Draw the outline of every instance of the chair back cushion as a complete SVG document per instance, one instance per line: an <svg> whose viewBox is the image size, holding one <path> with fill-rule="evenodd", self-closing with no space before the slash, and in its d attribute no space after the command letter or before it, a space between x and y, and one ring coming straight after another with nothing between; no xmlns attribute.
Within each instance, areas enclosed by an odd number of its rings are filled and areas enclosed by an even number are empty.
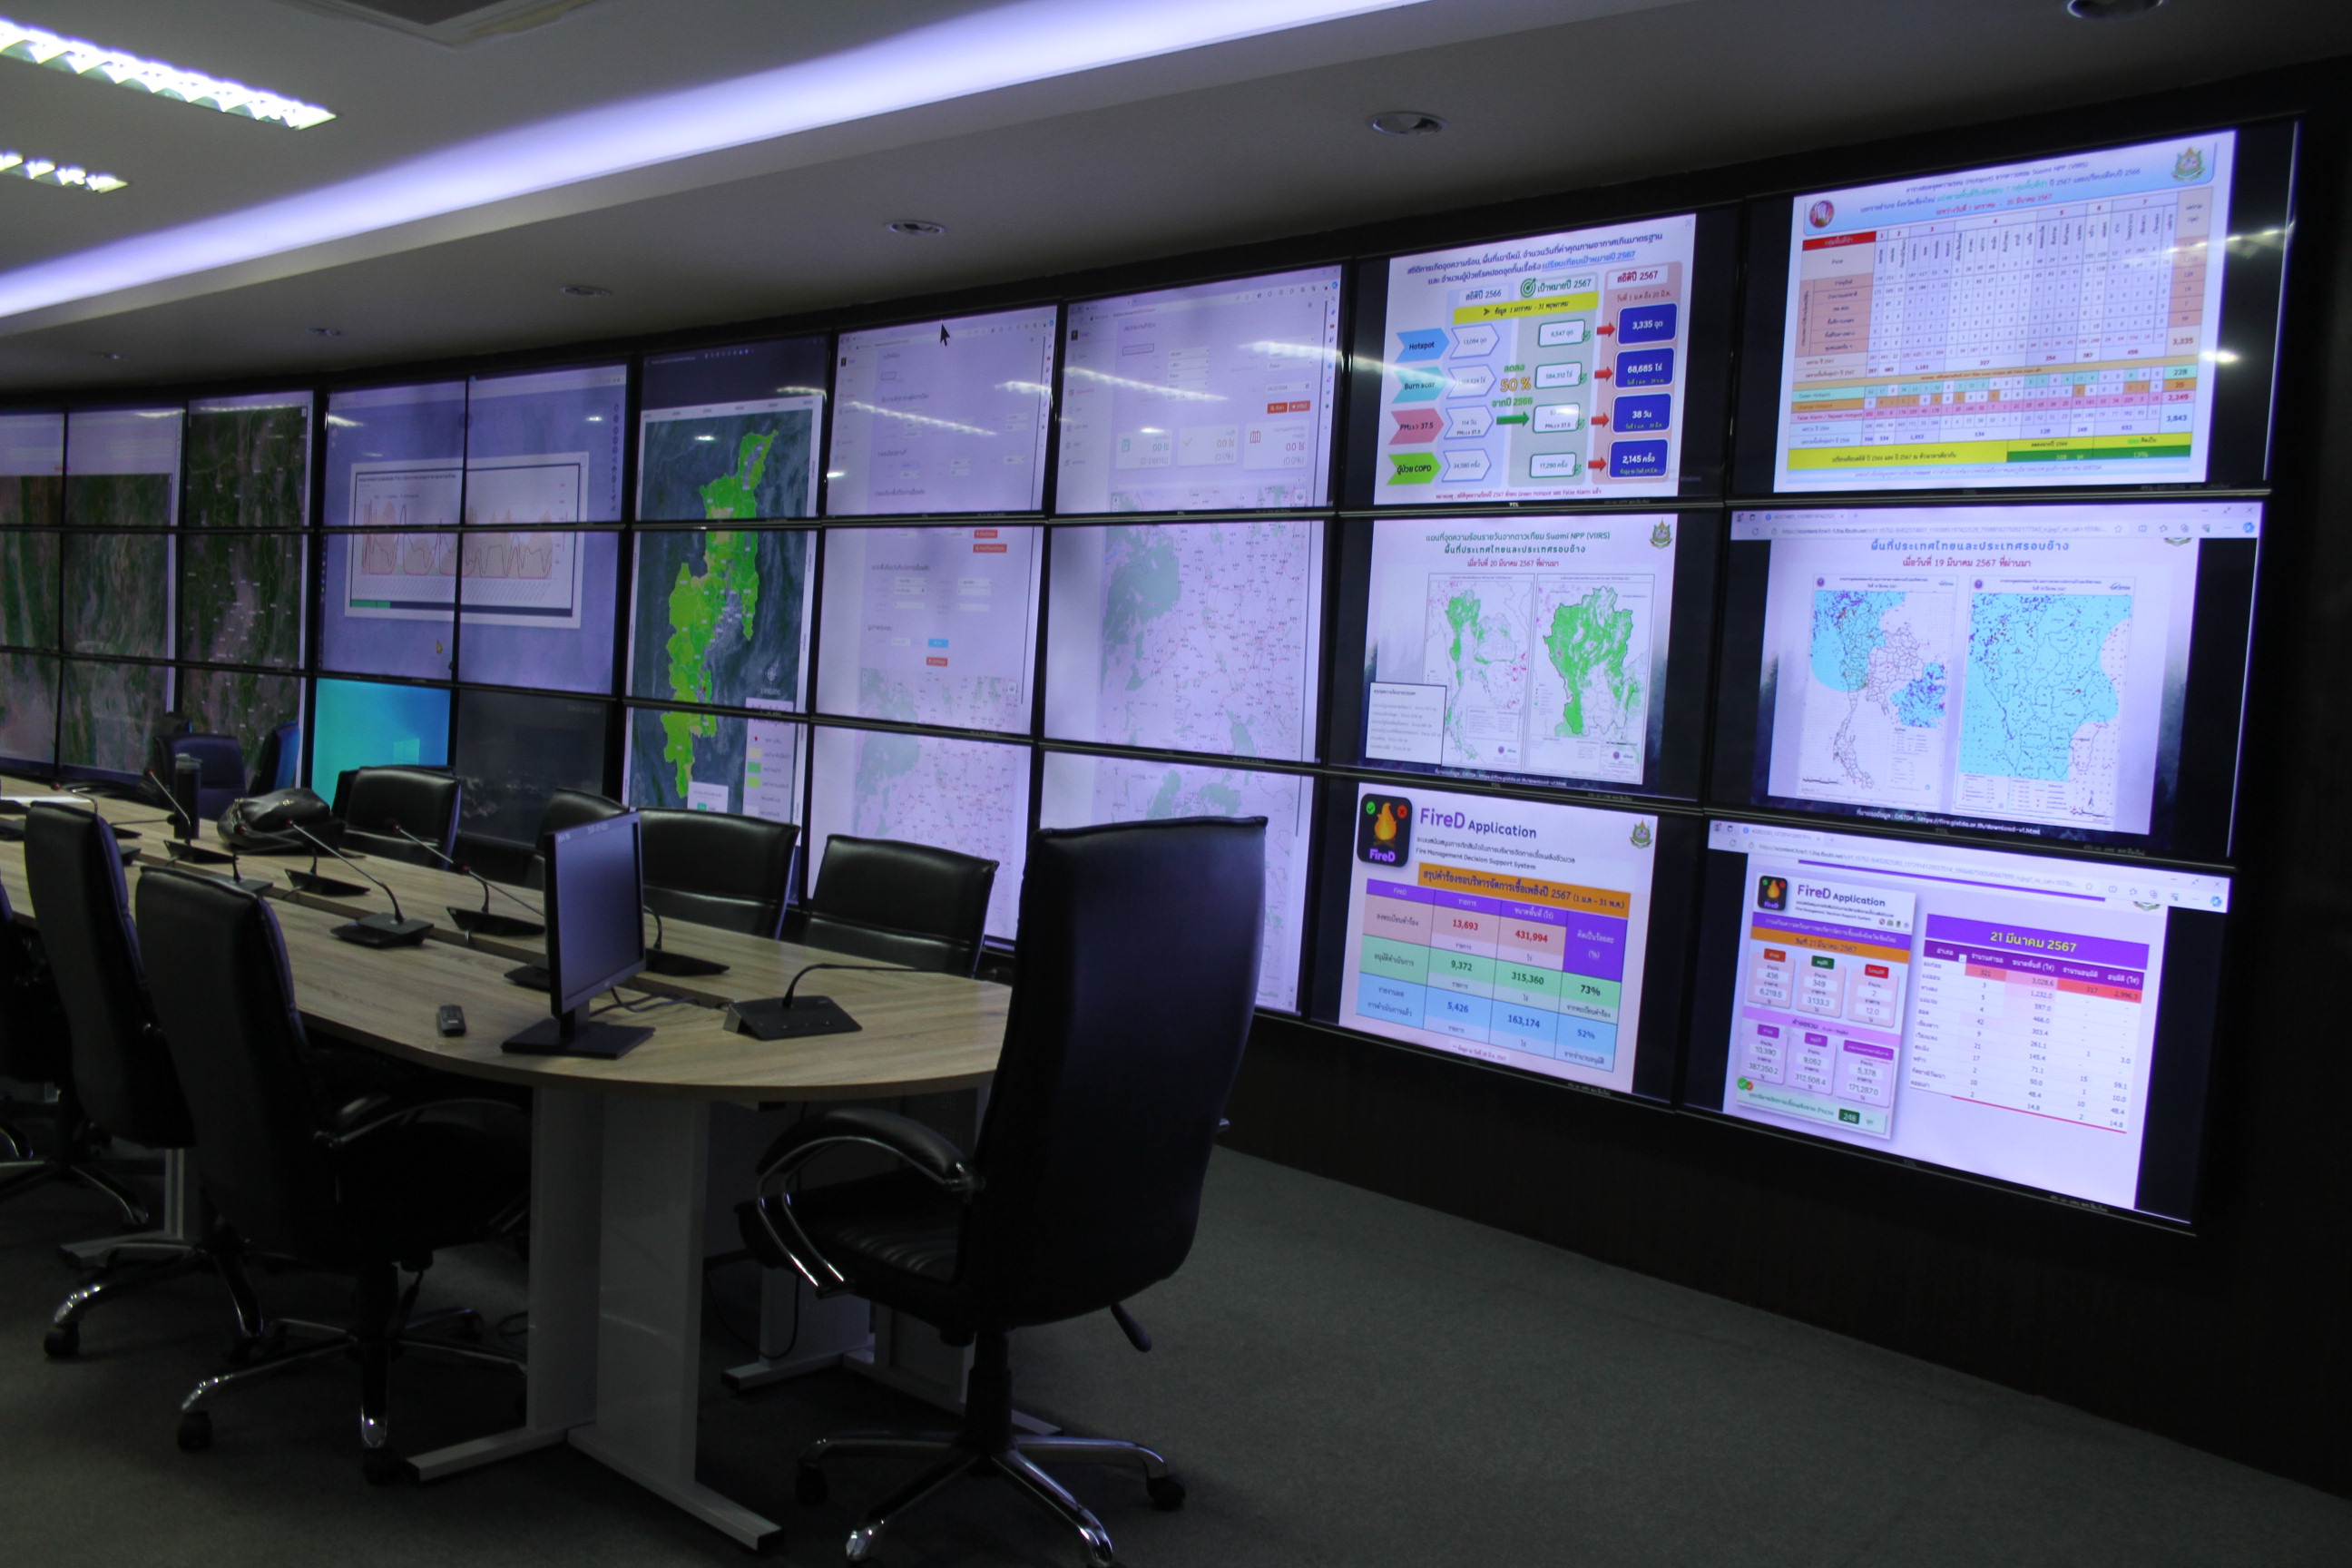
<svg viewBox="0 0 2352 1568"><path fill-rule="evenodd" d="M289 722L274 727L264 740L250 784L250 794L258 795L289 787L296 783L295 775L299 770L300 746L299 724Z"/></svg>
<svg viewBox="0 0 2352 1568"><path fill-rule="evenodd" d="M772 939L781 929L798 826L745 816L668 808L642 809L642 847L646 901L661 915Z"/></svg>
<svg viewBox="0 0 2352 1568"><path fill-rule="evenodd" d="M16 925L5 887L0 887L0 1076L27 1083L49 1083L66 1087L70 1081L68 1029L55 982L36 934Z"/></svg>
<svg viewBox="0 0 2352 1568"><path fill-rule="evenodd" d="M182 756L192 757L198 763L197 793L197 815L202 821L213 821L246 791L245 763L239 743L234 737L205 733L184 733L165 737L162 742L167 765L159 774L167 786L174 777L170 766Z"/></svg>
<svg viewBox="0 0 2352 1568"><path fill-rule="evenodd" d="M1265 819L1192 818L1039 833L1032 838L1024 878L1016 979L1005 1040L976 1155L986 1183L967 1216L964 1258L976 1313L1007 1329L1098 1310L1173 1274L1191 1248L1211 1146L1253 1023L1263 911Z"/></svg>
<svg viewBox="0 0 2352 1568"><path fill-rule="evenodd" d="M629 809L619 803L594 793L561 786L553 791L541 816L535 844L549 834L621 815ZM529 872L529 887L543 888L545 884L545 860L534 852Z"/></svg>
<svg viewBox="0 0 2352 1568"><path fill-rule="evenodd" d="M453 855L462 798L462 782L450 773L415 767L385 766L357 769L343 794L345 829L342 847L421 865L439 866L435 857L391 830L394 825L446 854Z"/></svg>
<svg viewBox="0 0 2352 1568"><path fill-rule="evenodd" d="M26 816L25 848L28 892L69 1025L73 1083L89 1115L110 1133L152 1148L185 1148L193 1140L189 1110L154 1012L131 920L118 843L110 826L92 810L36 804Z"/></svg>
<svg viewBox="0 0 2352 1568"><path fill-rule="evenodd" d="M206 1195L230 1225L255 1247L313 1258L333 1255L339 1248L336 1172L315 1134L326 1123L321 1096L304 1060L305 1044L278 922L265 901L218 879L158 868L142 875L137 900L137 927L161 1016L195 1124L198 1168Z"/></svg>
<svg viewBox="0 0 2352 1568"><path fill-rule="evenodd" d="M898 841L835 835L828 837L802 939L807 945L912 967L970 976L977 966L997 862L942 848Z"/></svg>

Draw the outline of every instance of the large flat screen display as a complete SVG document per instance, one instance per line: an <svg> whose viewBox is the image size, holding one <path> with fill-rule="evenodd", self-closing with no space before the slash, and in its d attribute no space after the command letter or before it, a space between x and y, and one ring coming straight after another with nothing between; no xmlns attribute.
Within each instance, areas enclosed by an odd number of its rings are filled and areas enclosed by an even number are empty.
<svg viewBox="0 0 2352 1568"><path fill-rule="evenodd" d="M2217 133L1798 195L1786 209L1788 260L1773 489L1780 492L2200 483L2207 479L2238 135Z"/></svg>
<svg viewBox="0 0 2352 1568"><path fill-rule="evenodd" d="M467 401L464 521L470 526L512 530L548 524L617 521L621 516L621 465L627 367L618 363L473 379Z"/></svg>
<svg viewBox="0 0 2352 1568"><path fill-rule="evenodd" d="M1708 626L1713 611L1717 522L1710 516L1617 512L1573 517L1382 518L1372 523L1363 622L1359 756L1367 765L1509 781L1557 781L1627 793L1696 794Z"/></svg>
<svg viewBox="0 0 2352 1568"><path fill-rule="evenodd" d="M2102 1205L2186 1221L2191 1216L2231 879L2126 862L2031 856L1720 820L1711 824L1686 1091L1691 1104L1762 1125Z"/></svg>
<svg viewBox="0 0 2352 1568"><path fill-rule="evenodd" d="M1696 285L1727 289L1728 278L1695 279L1698 216L1682 215L1397 258L1387 263L1385 331L1381 338L1374 504L1412 505L1675 495L1681 487L1682 433L1690 411L1691 330Z"/></svg>
<svg viewBox="0 0 2352 1568"><path fill-rule="evenodd" d="M58 700L58 763L61 767L126 779L137 777L148 765L151 742L160 725L168 702L170 672L164 665L64 660Z"/></svg>
<svg viewBox="0 0 2352 1568"><path fill-rule="evenodd" d="M1736 512L1732 526L1717 763L1718 797L1768 806L2150 847L2218 859L2229 846L2262 505L2252 502Z"/></svg>
<svg viewBox="0 0 2352 1568"><path fill-rule="evenodd" d="M1050 828L1206 816L1265 817L1265 908L1257 997L1258 1005L1294 1013L1299 1006L1300 962L1307 899L1307 848L1311 840L1314 782L1304 776L1221 766L1192 765L1102 756L1049 753L1045 757L1038 825Z"/></svg>
<svg viewBox="0 0 2352 1568"><path fill-rule="evenodd" d="M0 646L53 651L58 647L58 602L60 535L53 531L0 531Z"/></svg>
<svg viewBox="0 0 2352 1568"><path fill-rule="evenodd" d="M1312 756L1323 584L1323 522L1272 520L1262 521L1064 527L1053 530L1045 728L1055 738L1167 750L1298 760Z"/></svg>
<svg viewBox="0 0 2352 1568"><path fill-rule="evenodd" d="M299 724L302 715L302 681L295 675L183 667L175 672L174 707L196 731L231 736L237 741L248 778L260 763L262 750L270 733L283 724Z"/></svg>
<svg viewBox="0 0 2352 1568"><path fill-rule="evenodd" d="M311 788L331 801L342 773L360 767L387 765L439 767L447 763L452 693L443 689L323 679L316 681L313 697L313 737L309 775Z"/></svg>
<svg viewBox="0 0 2352 1568"><path fill-rule="evenodd" d="M609 705L595 700L468 689L458 697L455 742L455 770L464 782L462 832L518 846L536 845L549 799L560 788L603 793Z"/></svg>
<svg viewBox="0 0 2352 1568"><path fill-rule="evenodd" d="M1016 935L1030 811L1031 752L1027 746L898 732L825 727L814 734L807 841L810 886L814 887L828 838L835 834L911 841L998 861L985 925L986 935L1010 941Z"/></svg>
<svg viewBox="0 0 2352 1568"><path fill-rule="evenodd" d="M466 383L451 382L339 391L329 397L324 525L403 535L408 531L455 526L459 521L464 474L467 416Z"/></svg>
<svg viewBox="0 0 2352 1568"><path fill-rule="evenodd" d="M56 752L59 670L56 658L26 653L0 652L0 760L45 767L54 761Z"/></svg>
<svg viewBox="0 0 2352 1568"><path fill-rule="evenodd" d="M721 812L787 823L803 822L802 810L805 725L785 719L782 705L753 699L750 707L772 710L777 717L746 717L638 707L628 709L625 793L630 805Z"/></svg>
<svg viewBox="0 0 2352 1568"><path fill-rule="evenodd" d="M834 425L826 468L826 512L833 516L1035 511L1042 507L1057 315L1051 306L843 333L836 351Z"/></svg>
<svg viewBox="0 0 2352 1568"><path fill-rule="evenodd" d="M829 346L824 338L807 336L647 357L642 370L637 516L640 521L732 521L813 517L815 513Z"/></svg>
<svg viewBox="0 0 2352 1568"><path fill-rule="evenodd" d="M1026 732L1030 722L1040 582L1039 527L834 528L825 531L817 706L819 711L965 729Z"/></svg>
<svg viewBox="0 0 2352 1568"><path fill-rule="evenodd" d="M358 674L448 679L455 676L455 616L460 542L451 531L460 521L465 480L467 384L449 382L352 390L331 395L327 420L324 521L332 531L325 537L319 656L322 668Z"/></svg>
<svg viewBox="0 0 2352 1568"><path fill-rule="evenodd" d="M191 529L300 529L309 521L311 394L299 391L199 400L190 404L186 426L186 496L183 521Z"/></svg>
<svg viewBox="0 0 2352 1568"><path fill-rule="evenodd" d="M1328 496L1333 398L1337 385L1341 268L1336 266L1082 302L1069 307L1055 510L1063 514L1320 507Z"/></svg>
<svg viewBox="0 0 2352 1568"><path fill-rule="evenodd" d="M459 675L467 681L604 693L612 690L615 604L620 554L617 532L530 529L468 531L459 538Z"/></svg>
<svg viewBox="0 0 2352 1568"><path fill-rule="evenodd" d="M64 415L37 413L0 415L0 527L56 527L60 521L64 467Z"/></svg>
<svg viewBox="0 0 2352 1568"><path fill-rule="evenodd" d="M1687 878L1691 844L1662 858L1661 832L1682 825L1635 813L1362 783L1327 851L1344 859L1345 923L1320 944L1339 967L1335 1023L1375 1036L1548 1077L1661 1099L1671 1088L1685 900L1672 885Z"/></svg>

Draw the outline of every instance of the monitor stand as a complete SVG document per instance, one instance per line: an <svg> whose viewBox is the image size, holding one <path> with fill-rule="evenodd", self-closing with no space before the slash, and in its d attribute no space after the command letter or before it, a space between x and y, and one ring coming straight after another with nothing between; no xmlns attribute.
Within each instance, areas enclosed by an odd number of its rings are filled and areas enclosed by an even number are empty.
<svg viewBox="0 0 2352 1568"><path fill-rule="evenodd" d="M583 1007L542 1020L503 1042L502 1050L509 1054L572 1056L608 1060L625 1056L654 1033L651 1028L589 1021Z"/></svg>

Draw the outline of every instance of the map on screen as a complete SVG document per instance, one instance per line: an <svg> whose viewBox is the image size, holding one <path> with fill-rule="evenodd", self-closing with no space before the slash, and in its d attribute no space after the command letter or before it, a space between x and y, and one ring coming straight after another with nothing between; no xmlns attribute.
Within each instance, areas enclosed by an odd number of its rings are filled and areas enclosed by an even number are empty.
<svg viewBox="0 0 2352 1568"><path fill-rule="evenodd" d="M821 711L960 728L1025 732L1028 728L1036 630L1040 529L1033 527L876 527L826 531L818 705Z"/></svg>
<svg viewBox="0 0 2352 1568"><path fill-rule="evenodd" d="M810 517L815 510L817 427L824 399L813 395L789 397L644 411L641 416L639 518L644 521L746 521Z"/></svg>
<svg viewBox="0 0 2352 1568"><path fill-rule="evenodd" d="M988 936L1009 940L1016 936L1030 806L1031 752L1024 746L884 731L821 728L815 734L809 816L810 882L814 887L827 837L837 833L927 844L998 861L985 927Z"/></svg>
<svg viewBox="0 0 2352 1568"><path fill-rule="evenodd" d="M1685 215L1393 258L1390 261L1374 501L1376 505L1671 495L1678 490L1696 216Z"/></svg>
<svg viewBox="0 0 2352 1568"><path fill-rule="evenodd" d="M2226 249L2211 242L2226 229L2236 135L2227 132L1794 197L1774 489L1782 491L2201 482L2206 477Z"/></svg>
<svg viewBox="0 0 2352 1568"><path fill-rule="evenodd" d="M1046 718L1047 733L1068 740L1297 761L1310 754L1319 650L1323 524L1286 521L1062 528L1054 531Z"/></svg>
<svg viewBox="0 0 2352 1568"><path fill-rule="evenodd" d="M1333 267L1084 302L1069 307L1055 508L1061 514L1321 506L1328 493L1332 402L1337 382L1341 268Z"/></svg>
<svg viewBox="0 0 2352 1568"><path fill-rule="evenodd" d="M1037 510L1042 502L1057 311L1046 307L843 333L836 354L834 424L826 468L828 515L842 516Z"/></svg>

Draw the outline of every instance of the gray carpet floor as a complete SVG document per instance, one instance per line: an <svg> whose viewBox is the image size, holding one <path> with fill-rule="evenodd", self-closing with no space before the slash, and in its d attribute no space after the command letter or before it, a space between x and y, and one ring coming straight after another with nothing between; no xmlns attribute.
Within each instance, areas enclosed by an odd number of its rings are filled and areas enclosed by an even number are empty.
<svg viewBox="0 0 2352 1568"><path fill-rule="evenodd" d="M1195 1256L1181 1274L1133 1304L1158 1344L1138 1356L1104 1316L1019 1337L1014 1373L1023 1405L1080 1431L1131 1436L1166 1451L1192 1489L1183 1511L1156 1514L1126 1475L1071 1473L1134 1568L1491 1568L1495 1564L1911 1565L2337 1564L2352 1561L2352 1503L2072 1410L1549 1247L1241 1156L1218 1155ZM741 1551L577 1453L553 1449L429 1487L367 1488L356 1465L354 1371L330 1360L221 1403L213 1449L184 1456L173 1446L177 1398L215 1363L228 1321L216 1285L194 1278L92 1316L79 1362L50 1364L38 1346L46 1313L70 1281L54 1244L104 1228L93 1198L55 1189L0 1206L0 1562L72 1568L337 1564L339 1568L739 1563ZM747 1321L751 1269L716 1271L701 1441L705 1480L788 1523L785 1561L835 1563L853 1514L904 1476L893 1464L841 1465L827 1506L793 1503L791 1456L810 1437L848 1426L936 1426L928 1409L847 1373L827 1373L739 1398L719 1391L717 1371L740 1356L719 1311ZM966 1484L926 1505L877 1554L891 1568L1076 1563L1076 1549L998 1484ZM511 1424L510 1380L409 1358L395 1368L395 1436L412 1451ZM511 1255L486 1249L449 1257L431 1289L502 1312L520 1307L522 1270ZM262 1287L278 1310L331 1312L341 1290L320 1279L281 1275Z"/></svg>

